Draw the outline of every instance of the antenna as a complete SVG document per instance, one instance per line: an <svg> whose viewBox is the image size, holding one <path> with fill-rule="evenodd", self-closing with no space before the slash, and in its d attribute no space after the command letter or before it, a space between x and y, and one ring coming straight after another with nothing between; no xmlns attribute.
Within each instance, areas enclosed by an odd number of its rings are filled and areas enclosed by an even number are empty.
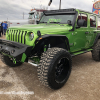
<svg viewBox="0 0 100 100"><path fill-rule="evenodd" d="M50 6L52 2L52 0L50 0L48 6ZM61 8L61 0L60 0L59 7L60 10Z"/></svg>
<svg viewBox="0 0 100 100"><path fill-rule="evenodd" d="M61 0L60 0L59 7L60 10L61 8Z"/></svg>
<svg viewBox="0 0 100 100"><path fill-rule="evenodd" d="M52 2L52 1L53 0L50 0L49 4L47 5L50 6Z"/></svg>

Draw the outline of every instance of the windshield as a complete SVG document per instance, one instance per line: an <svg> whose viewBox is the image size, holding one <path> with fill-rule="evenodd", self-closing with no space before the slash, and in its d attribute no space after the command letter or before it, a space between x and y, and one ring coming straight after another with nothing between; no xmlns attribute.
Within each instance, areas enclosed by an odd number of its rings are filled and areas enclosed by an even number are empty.
<svg viewBox="0 0 100 100"><path fill-rule="evenodd" d="M29 13L29 19L35 19L33 18L38 19L39 19L39 12L34 12L36 13Z"/></svg>
<svg viewBox="0 0 100 100"><path fill-rule="evenodd" d="M72 14L68 15L70 14L66 14L64 15L43 15L43 16L40 21L40 23L56 23L67 24L68 20L72 21L71 22L71 25L74 19L75 14Z"/></svg>
<svg viewBox="0 0 100 100"><path fill-rule="evenodd" d="M34 13L29 13L29 19L32 19L34 17Z"/></svg>

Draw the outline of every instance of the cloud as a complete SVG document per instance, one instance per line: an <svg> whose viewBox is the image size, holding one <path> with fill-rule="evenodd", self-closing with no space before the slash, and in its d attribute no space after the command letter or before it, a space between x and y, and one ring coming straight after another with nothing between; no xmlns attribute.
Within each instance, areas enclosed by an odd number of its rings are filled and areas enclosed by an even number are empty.
<svg viewBox="0 0 100 100"><path fill-rule="evenodd" d="M3 19L8 19L6 18L11 19L22 19L23 17L23 11L25 15L25 19L29 18L28 17L28 14L30 10L30 9L35 8L40 8L41 5L47 7L49 0L0 0L0 20ZM88 11L92 12L90 11L92 11L92 7L93 3L92 0L62 0L61 4L61 8L63 9L70 8L75 8L82 9ZM61 0L53 0L53 1L50 7L52 9L59 9L59 1Z"/></svg>
<svg viewBox="0 0 100 100"><path fill-rule="evenodd" d="M91 13L93 4L92 0L62 0L61 3L61 7L62 9L71 8L75 8L84 10L89 11L90 11ZM51 7L52 5L55 9L58 8L59 8L59 2L57 2L61 0L56 0L55 1L54 0L52 4Z"/></svg>

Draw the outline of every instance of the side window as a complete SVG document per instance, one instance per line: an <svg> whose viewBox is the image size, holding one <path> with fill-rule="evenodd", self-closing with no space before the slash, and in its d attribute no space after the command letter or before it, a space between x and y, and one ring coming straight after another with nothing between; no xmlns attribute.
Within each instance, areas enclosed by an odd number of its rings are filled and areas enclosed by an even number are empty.
<svg viewBox="0 0 100 100"><path fill-rule="evenodd" d="M96 16L90 15L90 27L96 27Z"/></svg>
<svg viewBox="0 0 100 100"><path fill-rule="evenodd" d="M84 20L84 23L82 27L87 27L87 14L80 13L78 16L78 20Z"/></svg>
<svg viewBox="0 0 100 100"><path fill-rule="evenodd" d="M97 20L97 29L99 29L100 31L100 17L98 15Z"/></svg>

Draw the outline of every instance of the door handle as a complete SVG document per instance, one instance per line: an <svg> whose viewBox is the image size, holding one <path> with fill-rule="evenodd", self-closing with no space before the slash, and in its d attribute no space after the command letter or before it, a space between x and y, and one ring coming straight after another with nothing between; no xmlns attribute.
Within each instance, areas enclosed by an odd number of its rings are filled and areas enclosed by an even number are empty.
<svg viewBox="0 0 100 100"><path fill-rule="evenodd" d="M89 32L85 32L85 34L89 34Z"/></svg>

